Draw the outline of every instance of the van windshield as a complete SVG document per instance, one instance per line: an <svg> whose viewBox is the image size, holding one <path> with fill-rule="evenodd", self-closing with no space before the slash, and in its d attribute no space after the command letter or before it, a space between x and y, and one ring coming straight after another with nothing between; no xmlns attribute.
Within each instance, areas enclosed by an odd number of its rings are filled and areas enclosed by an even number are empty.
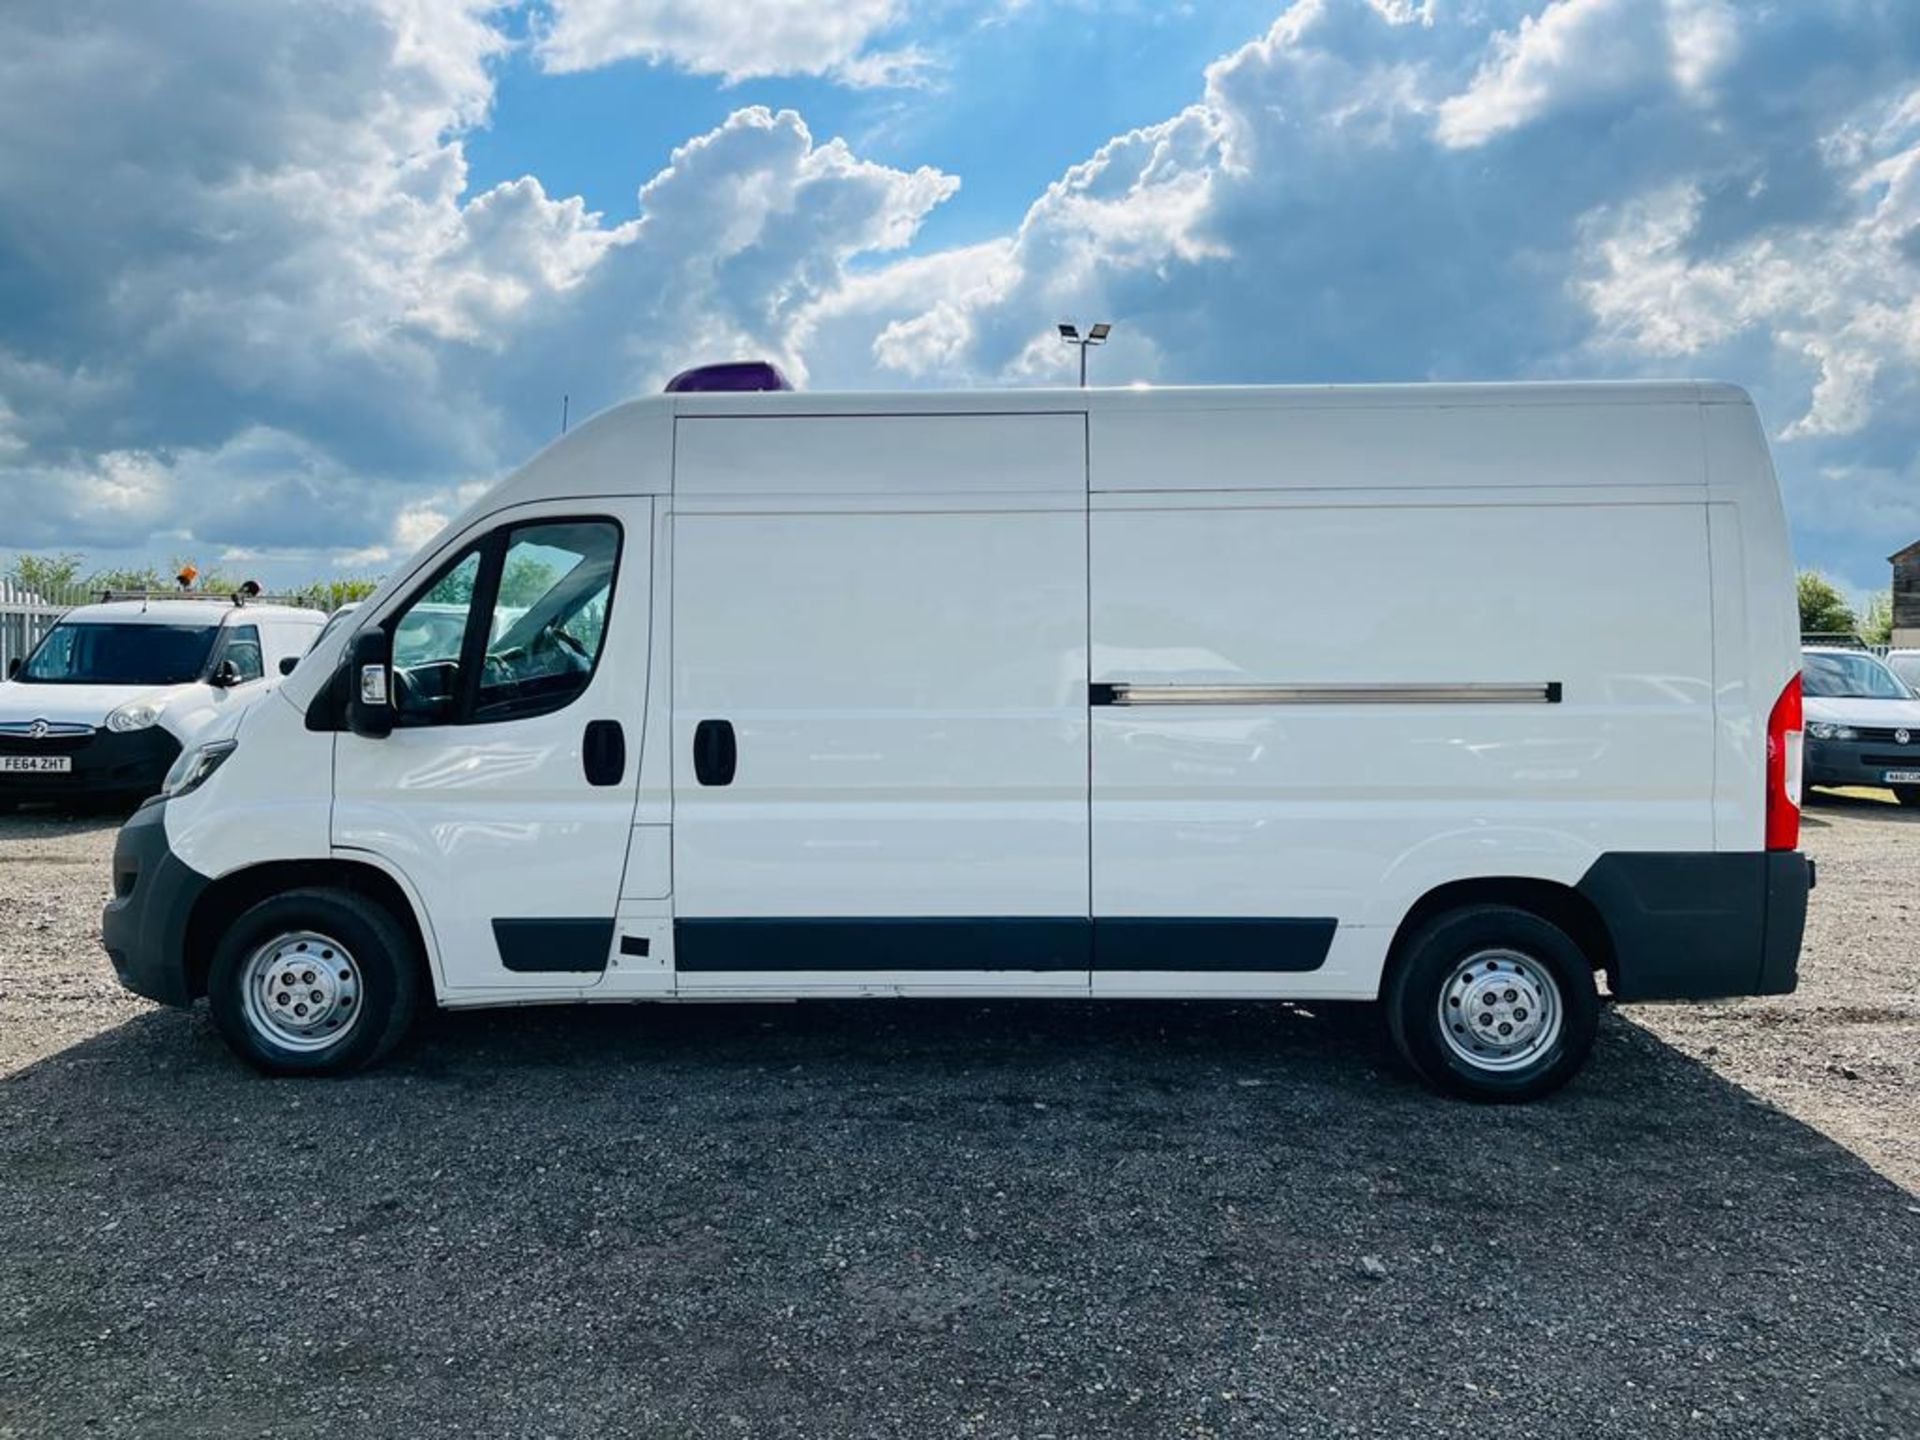
<svg viewBox="0 0 1920 1440"><path fill-rule="evenodd" d="M1901 680L1878 659L1864 654L1808 654L1803 657L1803 681L1805 695L1823 698L1864 698L1898 700L1913 699L1914 695Z"/></svg>
<svg viewBox="0 0 1920 1440"><path fill-rule="evenodd" d="M218 633L218 626L65 622L55 625L14 678L27 683L76 684L159 685L183 683L197 678L203 671Z"/></svg>

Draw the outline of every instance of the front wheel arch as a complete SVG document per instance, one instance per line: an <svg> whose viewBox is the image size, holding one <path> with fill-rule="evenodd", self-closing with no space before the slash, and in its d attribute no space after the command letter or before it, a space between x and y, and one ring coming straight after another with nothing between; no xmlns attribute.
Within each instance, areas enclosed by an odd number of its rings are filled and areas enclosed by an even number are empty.
<svg viewBox="0 0 1920 1440"><path fill-rule="evenodd" d="M212 960L223 934L242 914L264 899L293 890L323 888L346 890L381 905L408 933L419 969L418 978L422 996L435 995L427 944L418 915L402 886L381 868L363 862L332 860L267 862L232 872L211 883L196 901L189 916L182 946L189 997L205 997Z"/></svg>

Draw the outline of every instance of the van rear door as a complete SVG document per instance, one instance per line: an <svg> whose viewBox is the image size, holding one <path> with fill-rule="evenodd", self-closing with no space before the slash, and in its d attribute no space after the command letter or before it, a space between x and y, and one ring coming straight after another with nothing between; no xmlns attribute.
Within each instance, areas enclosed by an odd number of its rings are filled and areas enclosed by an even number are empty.
<svg viewBox="0 0 1920 1440"><path fill-rule="evenodd" d="M1088 982L1089 876L1085 427L1079 414L686 418L677 421L673 574L673 833L678 990L929 991L975 987L1085 990Z"/></svg>

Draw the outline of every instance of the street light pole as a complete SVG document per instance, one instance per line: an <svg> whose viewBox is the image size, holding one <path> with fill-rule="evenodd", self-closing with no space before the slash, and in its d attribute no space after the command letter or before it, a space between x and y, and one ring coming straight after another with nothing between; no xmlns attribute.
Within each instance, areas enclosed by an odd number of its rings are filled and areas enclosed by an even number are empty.
<svg viewBox="0 0 1920 1440"><path fill-rule="evenodd" d="M1075 324L1063 322L1058 325L1059 335L1063 342L1077 347L1079 351L1079 386L1084 389L1088 387L1088 349L1106 343L1113 329L1112 324L1104 322L1093 325L1083 338Z"/></svg>

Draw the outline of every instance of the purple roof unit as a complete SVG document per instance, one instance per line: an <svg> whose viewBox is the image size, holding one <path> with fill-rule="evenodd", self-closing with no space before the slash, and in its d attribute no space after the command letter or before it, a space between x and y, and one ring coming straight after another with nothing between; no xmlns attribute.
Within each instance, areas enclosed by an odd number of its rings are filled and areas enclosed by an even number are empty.
<svg viewBox="0 0 1920 1440"><path fill-rule="evenodd" d="M738 393L764 391L791 391L793 386L777 366L767 361L742 361L707 365L686 370L673 377L665 387L666 393Z"/></svg>

